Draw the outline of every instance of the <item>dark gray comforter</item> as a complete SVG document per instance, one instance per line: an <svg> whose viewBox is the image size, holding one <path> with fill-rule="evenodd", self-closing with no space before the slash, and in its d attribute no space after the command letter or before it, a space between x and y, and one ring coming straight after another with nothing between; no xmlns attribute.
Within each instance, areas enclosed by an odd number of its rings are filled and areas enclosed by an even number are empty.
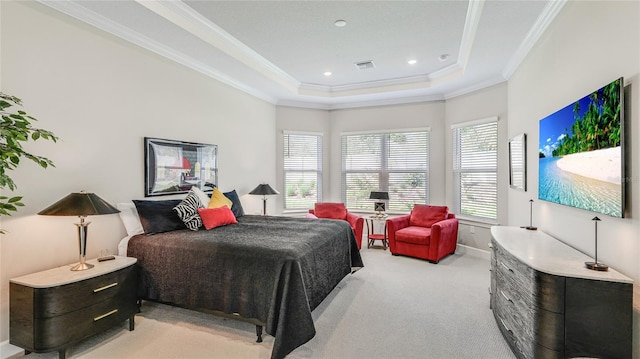
<svg viewBox="0 0 640 359"><path fill-rule="evenodd" d="M181 230L151 235L136 235L129 242L127 255L138 259L137 264L140 268L140 298L192 308L219 311L230 314L236 313L245 318L251 318L265 324L265 331L276 338L271 358L282 358L315 336L315 329L311 313L345 276L363 265L352 230L347 222L335 220L262 216L245 216L239 218L239 223L207 230L202 229L198 231Z"/></svg>

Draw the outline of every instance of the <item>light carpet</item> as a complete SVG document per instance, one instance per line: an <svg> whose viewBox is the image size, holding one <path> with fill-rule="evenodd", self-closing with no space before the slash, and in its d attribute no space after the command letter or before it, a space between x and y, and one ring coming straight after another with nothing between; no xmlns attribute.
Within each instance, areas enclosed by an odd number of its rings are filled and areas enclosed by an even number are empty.
<svg viewBox="0 0 640 359"><path fill-rule="evenodd" d="M389 251L378 248L363 248L361 252L366 267L345 278L313 312L317 334L314 338L291 353L286 359L313 358L339 359L346 358L393 358L484 359L515 358L499 330L489 307L488 289L490 281L487 260L470 255L456 254L443 259L437 265L418 259L390 255ZM129 333L127 323L70 347L67 352L67 358L232 358L269 359L274 337L264 335L264 343L256 343L255 328L252 324L150 302L143 302L142 313L136 316L136 329ZM32 359L57 359L57 353L29 354Z"/></svg>

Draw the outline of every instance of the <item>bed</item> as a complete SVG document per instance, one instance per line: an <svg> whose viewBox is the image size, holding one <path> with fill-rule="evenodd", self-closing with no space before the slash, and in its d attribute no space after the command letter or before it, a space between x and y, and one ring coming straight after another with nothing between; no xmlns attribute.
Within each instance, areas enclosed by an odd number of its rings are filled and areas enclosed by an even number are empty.
<svg viewBox="0 0 640 359"><path fill-rule="evenodd" d="M211 313L235 316L256 324L259 338L262 326L267 333L275 337L271 358L282 358L315 336L315 329L311 313L344 277L364 266L352 230L347 221L248 215L237 218L238 223L205 230L194 231L187 229L174 230L151 235L137 234L124 241L126 255L137 258L139 269L139 298Z"/></svg>

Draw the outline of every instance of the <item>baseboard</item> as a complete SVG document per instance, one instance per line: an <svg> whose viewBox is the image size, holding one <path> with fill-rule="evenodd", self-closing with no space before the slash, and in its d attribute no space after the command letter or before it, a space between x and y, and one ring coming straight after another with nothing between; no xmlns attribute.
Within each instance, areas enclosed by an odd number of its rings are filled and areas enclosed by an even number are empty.
<svg viewBox="0 0 640 359"><path fill-rule="evenodd" d="M457 244L456 254L460 254L467 255L475 257L489 261L490 259L490 252L480 249L468 246L461 244Z"/></svg>
<svg viewBox="0 0 640 359"><path fill-rule="evenodd" d="M24 349L21 348L13 345L9 343L8 339L7 341L1 342L0 345L0 359L4 359L15 358L19 357L24 356Z"/></svg>

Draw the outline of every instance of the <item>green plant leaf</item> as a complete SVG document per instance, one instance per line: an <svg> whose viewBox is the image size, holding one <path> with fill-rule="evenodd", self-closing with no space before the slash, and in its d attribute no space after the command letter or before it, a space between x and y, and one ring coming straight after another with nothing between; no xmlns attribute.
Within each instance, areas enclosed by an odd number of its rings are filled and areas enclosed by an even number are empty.
<svg viewBox="0 0 640 359"><path fill-rule="evenodd" d="M26 158L36 163L45 169L50 166L54 167L53 162L47 158L35 155L25 151L23 147L23 142L27 142L30 138L35 141L41 139L49 140L55 143L59 139L52 132L37 128L32 127L31 121L37 121L37 119L29 115L24 110L18 109L12 113L11 107L17 105L21 106L22 102L20 98L0 92L0 114L2 118L0 122L0 190L6 188L13 191L18 188L7 172L17 168L22 157ZM0 216L9 215L17 210L17 207L23 207L22 196L6 197L8 196L0 196ZM6 233L0 229L0 234Z"/></svg>

